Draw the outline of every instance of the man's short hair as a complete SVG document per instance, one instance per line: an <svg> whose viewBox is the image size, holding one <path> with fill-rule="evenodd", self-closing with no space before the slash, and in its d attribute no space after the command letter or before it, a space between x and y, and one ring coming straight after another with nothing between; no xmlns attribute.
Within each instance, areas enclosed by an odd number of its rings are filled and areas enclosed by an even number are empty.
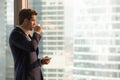
<svg viewBox="0 0 120 80"><path fill-rule="evenodd" d="M37 12L35 10L31 9L22 9L21 11L20 9L19 16L19 24L20 26L23 22L25 18L26 19L30 20L32 16L33 15L37 15Z"/></svg>

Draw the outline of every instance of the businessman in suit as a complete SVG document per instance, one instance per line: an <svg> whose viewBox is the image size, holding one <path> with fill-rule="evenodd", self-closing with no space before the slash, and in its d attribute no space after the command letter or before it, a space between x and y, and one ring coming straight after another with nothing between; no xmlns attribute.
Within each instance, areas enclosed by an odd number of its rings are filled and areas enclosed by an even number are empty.
<svg viewBox="0 0 120 80"><path fill-rule="evenodd" d="M36 25L36 20L37 12L35 10L31 9L22 9L21 11L20 9L19 16L19 25L15 26L15 27L12 31L9 38L9 43L12 53L14 61L15 76L15 80L43 80L43 78L41 70L41 66L45 64L49 64L51 58L50 58L47 56L46 56L41 59L42 58L38 58L39 51L38 49L38 45L41 38L41 35L40 34L42 31L41 27L38 25ZM32 31L33 29L34 31L33 35L30 35L30 31Z"/></svg>

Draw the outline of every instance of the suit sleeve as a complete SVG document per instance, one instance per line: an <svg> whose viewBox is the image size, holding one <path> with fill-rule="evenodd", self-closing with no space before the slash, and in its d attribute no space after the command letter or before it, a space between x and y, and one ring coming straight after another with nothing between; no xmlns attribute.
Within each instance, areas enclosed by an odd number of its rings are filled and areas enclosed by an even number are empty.
<svg viewBox="0 0 120 80"><path fill-rule="evenodd" d="M24 34L17 32L13 32L10 37L10 44L16 47L17 48L18 48L25 51L30 52L36 51L41 37L40 34L34 33L32 38L31 41L28 40Z"/></svg>

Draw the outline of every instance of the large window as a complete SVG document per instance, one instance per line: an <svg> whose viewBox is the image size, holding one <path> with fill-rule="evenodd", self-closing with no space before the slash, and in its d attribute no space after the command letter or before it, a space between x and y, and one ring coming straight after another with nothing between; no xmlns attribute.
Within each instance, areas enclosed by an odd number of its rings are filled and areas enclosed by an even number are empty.
<svg viewBox="0 0 120 80"><path fill-rule="evenodd" d="M47 66L43 67L44 72L43 70L45 80L119 80L120 78L119 73L120 75L119 67L120 63L118 62L120 57L119 52L119 45L120 41L119 36L120 32L119 27L119 9L120 7L119 0L105 0L91 0L93 1L87 0L35 0L34 1L28 0L28 7L31 8L35 9L38 11L38 15L37 22L41 24L43 29L43 35L42 33L43 38L40 45L39 44L40 54L41 54L39 57L43 56L48 55L52 57L51 63ZM61 69L61 71L57 70ZM54 71L49 71L52 70Z"/></svg>
<svg viewBox="0 0 120 80"><path fill-rule="evenodd" d="M9 47L8 41L9 35L14 26L12 25L17 24L17 18L12 15L18 16L18 11L22 8L32 8L38 11L37 19L37 23L41 24L43 30L42 35L42 37L39 46L40 55L39 56L40 58L47 55L51 57L52 58L50 64L42 67L44 78L46 80L120 80L120 37L120 26L119 28L120 20L120 1L118 0L4 0L0 2L0 22L1 26L0 31L0 65L0 80L14 80L14 69L13 58L10 50Z"/></svg>
<svg viewBox="0 0 120 80"><path fill-rule="evenodd" d="M14 13L13 0L4 0L0 2L0 10L1 8L0 13L0 22L1 26L0 31L0 80L13 80L14 75L13 77L14 72L13 74L14 71L13 66L14 66L13 64L13 60L12 58L10 48L9 50L8 38L11 31L12 28L13 30L13 24L14 20L13 22L14 17L13 15Z"/></svg>

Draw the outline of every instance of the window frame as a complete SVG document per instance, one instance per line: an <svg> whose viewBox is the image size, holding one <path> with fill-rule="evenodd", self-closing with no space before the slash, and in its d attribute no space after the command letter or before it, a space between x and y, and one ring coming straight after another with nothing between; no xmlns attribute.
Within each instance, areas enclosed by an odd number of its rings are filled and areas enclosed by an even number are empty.
<svg viewBox="0 0 120 80"><path fill-rule="evenodd" d="M18 25L19 21L18 20L18 14L20 10L24 8L28 8L28 0L14 0L14 25Z"/></svg>

